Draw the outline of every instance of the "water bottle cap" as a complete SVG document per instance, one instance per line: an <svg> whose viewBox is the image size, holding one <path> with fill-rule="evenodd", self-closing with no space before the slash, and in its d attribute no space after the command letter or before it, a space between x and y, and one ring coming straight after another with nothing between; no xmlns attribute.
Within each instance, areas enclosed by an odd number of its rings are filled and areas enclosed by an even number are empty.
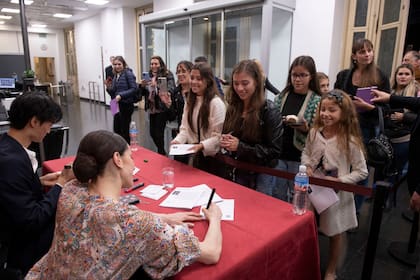
<svg viewBox="0 0 420 280"><path fill-rule="evenodd" d="M307 171L307 167L304 165L300 165L299 168L299 172L306 172Z"/></svg>

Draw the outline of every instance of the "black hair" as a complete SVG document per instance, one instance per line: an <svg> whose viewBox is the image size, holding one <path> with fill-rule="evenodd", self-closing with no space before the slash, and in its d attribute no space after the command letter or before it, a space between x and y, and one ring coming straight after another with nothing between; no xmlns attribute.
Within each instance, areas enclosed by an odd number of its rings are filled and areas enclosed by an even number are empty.
<svg viewBox="0 0 420 280"><path fill-rule="evenodd" d="M194 64L192 70L198 70L200 74L201 79L205 81L207 86L203 98L203 102L200 107L198 116L199 122L199 126L203 131L207 131L210 125L209 121L210 113L210 104L212 100L215 96L219 97L213 73L211 67L206 63L198 63ZM188 112L187 118L189 126L194 129L197 121L193 121L193 112L195 105L197 101L197 95L193 93L191 89L187 96ZM199 133L199 132L192 129L194 132Z"/></svg>
<svg viewBox="0 0 420 280"><path fill-rule="evenodd" d="M52 123L55 123L61 120L62 116L62 112L61 108L51 97L44 93L35 91L36 92L27 92L17 97L12 103L9 111L9 115L10 127L17 129L23 129L32 118L35 117L41 122L41 124L48 121Z"/></svg>
<svg viewBox="0 0 420 280"><path fill-rule="evenodd" d="M208 61L207 57L203 56L199 56L194 59L194 63L208 63Z"/></svg>
<svg viewBox="0 0 420 280"><path fill-rule="evenodd" d="M119 135L109 131L104 130L100 130L91 132L84 136L80 143L75 160L73 164L73 169L75 176L80 182L85 183L91 181L95 182L98 176L103 174L103 172L107 163L113 156L116 151L122 156L128 148L127 142Z"/></svg>

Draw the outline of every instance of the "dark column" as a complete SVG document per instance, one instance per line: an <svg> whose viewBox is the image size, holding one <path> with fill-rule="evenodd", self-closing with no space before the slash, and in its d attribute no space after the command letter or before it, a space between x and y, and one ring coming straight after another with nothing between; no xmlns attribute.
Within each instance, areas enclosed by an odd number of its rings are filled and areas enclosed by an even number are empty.
<svg viewBox="0 0 420 280"><path fill-rule="evenodd" d="M32 69L31 64L29 48L29 43L28 39L27 26L25 10L24 0L19 0L20 9L21 29L22 36L23 40L24 56L25 60L25 64L26 70L31 69Z"/></svg>

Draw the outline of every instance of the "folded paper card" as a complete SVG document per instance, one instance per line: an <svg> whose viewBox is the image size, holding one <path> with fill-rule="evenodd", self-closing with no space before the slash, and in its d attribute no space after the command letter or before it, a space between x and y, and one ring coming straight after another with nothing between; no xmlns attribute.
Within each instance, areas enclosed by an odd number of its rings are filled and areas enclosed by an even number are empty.
<svg viewBox="0 0 420 280"><path fill-rule="evenodd" d="M190 148L194 147L194 144L174 144L170 146L169 156L170 155L182 155L191 154L195 152Z"/></svg>
<svg viewBox="0 0 420 280"><path fill-rule="evenodd" d="M334 190L330 188L316 185L311 185L310 188L309 198L312 204L318 213L320 214L327 209L338 202L339 198Z"/></svg>
<svg viewBox="0 0 420 280"><path fill-rule="evenodd" d="M140 191L140 195L151 199L158 200L162 197L167 193L167 189L166 191L163 186L159 185L148 185L147 187Z"/></svg>

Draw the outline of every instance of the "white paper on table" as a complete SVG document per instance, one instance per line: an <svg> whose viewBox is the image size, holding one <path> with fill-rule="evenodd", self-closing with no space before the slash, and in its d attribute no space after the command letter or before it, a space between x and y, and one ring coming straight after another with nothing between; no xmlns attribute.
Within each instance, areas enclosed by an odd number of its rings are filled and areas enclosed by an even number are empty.
<svg viewBox="0 0 420 280"><path fill-rule="evenodd" d="M221 220L232 221L234 220L234 199L222 199L224 200L217 203L216 203L219 207L220 208L222 213L222 217ZM205 206L203 205L200 210L200 214L204 217L202 210Z"/></svg>
<svg viewBox="0 0 420 280"><path fill-rule="evenodd" d="M189 150L195 145L193 144L172 144L170 147L169 155L182 155L191 154L195 152L193 150Z"/></svg>
<svg viewBox="0 0 420 280"><path fill-rule="evenodd" d="M166 191L163 186L159 185L148 185L148 186L140 191L140 195L151 199L158 200L162 197L167 193L167 189Z"/></svg>
<svg viewBox="0 0 420 280"><path fill-rule="evenodd" d="M196 203L195 206L203 206L201 205L207 206L212 190L208 185L204 184L201 184L196 186L190 187L200 191L201 191L201 195L199 199ZM223 200L218 194L217 196L217 191L216 191L212 199L212 203L213 201L214 203L223 201Z"/></svg>
<svg viewBox="0 0 420 280"><path fill-rule="evenodd" d="M339 198L336 193L332 188L324 187L316 185L310 185L311 191L308 196L312 204L315 208L316 210L319 214L338 202Z"/></svg>
<svg viewBox="0 0 420 280"><path fill-rule="evenodd" d="M192 209L196 204L202 194L203 190L201 189L197 189L189 187L177 187L172 191L166 199L159 204L159 206L166 207L180 208L187 209Z"/></svg>

